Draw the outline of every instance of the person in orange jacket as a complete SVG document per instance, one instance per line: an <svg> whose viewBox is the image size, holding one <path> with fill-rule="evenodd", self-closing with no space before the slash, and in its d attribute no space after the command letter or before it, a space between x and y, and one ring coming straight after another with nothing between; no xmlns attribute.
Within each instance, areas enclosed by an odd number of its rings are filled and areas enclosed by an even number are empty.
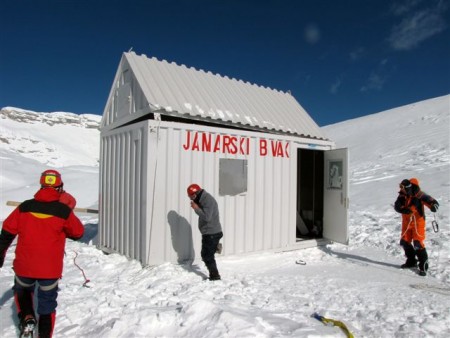
<svg viewBox="0 0 450 338"><path fill-rule="evenodd" d="M400 189L399 194L395 202L394 207L396 211L402 214L402 231L400 243L404 250L407 260L400 268L409 268L416 267L419 262L419 275L425 276L428 269L428 255L425 247L426 229L426 224L424 206L427 206L433 213L438 210L439 204L434 198L422 191L419 186L419 181L415 178L405 179L400 183Z"/></svg>
<svg viewBox="0 0 450 338"><path fill-rule="evenodd" d="M32 199L23 202L4 220L0 236L0 268L3 264L6 252L16 236L18 237L13 264L15 274L13 290L19 321L19 327L21 334L25 331L33 331L37 322L33 302L34 291L37 285L38 304L37 309L39 316L39 338L47 338L52 336L55 323L58 291L58 281L62 275L65 244L66 238L77 240L84 235L84 227L80 220L74 214L72 209L76 203L75 199L70 194L63 192L63 184L60 173L55 170L46 170L41 175L40 181L41 187Z"/></svg>

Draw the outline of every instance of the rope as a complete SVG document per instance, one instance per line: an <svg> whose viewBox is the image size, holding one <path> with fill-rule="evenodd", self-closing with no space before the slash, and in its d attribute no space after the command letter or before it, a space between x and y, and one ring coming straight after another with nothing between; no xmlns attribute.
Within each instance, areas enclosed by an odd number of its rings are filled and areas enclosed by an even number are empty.
<svg viewBox="0 0 450 338"><path fill-rule="evenodd" d="M83 282L83 287L87 287L89 287L87 288L91 287L86 284L90 282L90 281L86 276L84 270L76 263L76 259L78 255L79 254L75 251L74 250L75 256L73 260L75 266L81 271L83 276L85 280L84 284Z"/></svg>
<svg viewBox="0 0 450 338"><path fill-rule="evenodd" d="M413 213L410 217L410 220L407 226L405 231L401 234L401 238L403 238L403 237L409 229L409 227L411 223L414 216Z"/></svg>
<svg viewBox="0 0 450 338"><path fill-rule="evenodd" d="M401 238L403 238L403 237L409 229L412 222L414 221L414 229L418 237L424 237L419 234L417 228L417 222L416 218L414 214L413 213L410 217L410 220L407 226L405 231L401 234Z"/></svg>
<svg viewBox="0 0 450 338"><path fill-rule="evenodd" d="M413 215L414 216L415 230L417 236L421 238L425 237L423 236L422 236L418 233L417 226L417 221L415 216ZM424 230L424 236L425 234L425 228Z"/></svg>

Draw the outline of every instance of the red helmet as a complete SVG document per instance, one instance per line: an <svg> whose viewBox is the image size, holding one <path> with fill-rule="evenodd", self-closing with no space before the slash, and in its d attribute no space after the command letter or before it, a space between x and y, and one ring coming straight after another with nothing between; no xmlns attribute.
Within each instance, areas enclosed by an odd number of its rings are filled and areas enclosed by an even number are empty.
<svg viewBox="0 0 450 338"><path fill-rule="evenodd" d="M195 194L201 190L201 187L197 184L192 184L187 188L187 192L188 196L191 196Z"/></svg>
<svg viewBox="0 0 450 338"><path fill-rule="evenodd" d="M46 170L41 174L40 183L42 187L54 187L54 188L62 186L63 183L59 172L55 170Z"/></svg>
<svg viewBox="0 0 450 338"><path fill-rule="evenodd" d="M411 184L413 184L417 186L419 186L419 180L416 178L412 178L409 180Z"/></svg>

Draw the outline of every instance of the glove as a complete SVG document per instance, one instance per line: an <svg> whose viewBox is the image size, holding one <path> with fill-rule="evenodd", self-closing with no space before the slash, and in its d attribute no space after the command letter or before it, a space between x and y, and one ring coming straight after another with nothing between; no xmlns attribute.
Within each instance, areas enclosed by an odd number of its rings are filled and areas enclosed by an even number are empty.
<svg viewBox="0 0 450 338"><path fill-rule="evenodd" d="M433 204L432 204L430 208L431 211L433 212L437 212L439 207L439 203L437 202Z"/></svg>
<svg viewBox="0 0 450 338"><path fill-rule="evenodd" d="M70 207L68 208L74 209L76 205L76 200L73 196L66 192L62 192L58 201Z"/></svg>
<svg viewBox="0 0 450 338"><path fill-rule="evenodd" d="M6 251L4 252L0 252L0 268L3 267L5 257Z"/></svg>
<svg viewBox="0 0 450 338"><path fill-rule="evenodd" d="M16 236L3 229L1 229L0 234L0 268L3 266L6 253L9 247L13 241L15 237Z"/></svg>
<svg viewBox="0 0 450 338"><path fill-rule="evenodd" d="M412 213L412 211L408 208L404 208L402 211L403 214L407 214L408 215Z"/></svg>

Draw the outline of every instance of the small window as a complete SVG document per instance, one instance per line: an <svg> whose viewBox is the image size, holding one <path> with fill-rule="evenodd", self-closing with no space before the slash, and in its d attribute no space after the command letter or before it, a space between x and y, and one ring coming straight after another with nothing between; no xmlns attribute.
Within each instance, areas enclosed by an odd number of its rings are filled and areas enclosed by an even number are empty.
<svg viewBox="0 0 450 338"><path fill-rule="evenodd" d="M116 96L117 107L116 116L124 116L129 114L131 110L130 111L131 103L130 105L131 99L131 87L129 83L125 83L117 89L116 90Z"/></svg>
<svg viewBox="0 0 450 338"><path fill-rule="evenodd" d="M220 159L219 166L219 195L222 196L230 195L233 196L241 194L247 192L247 160L233 159Z"/></svg>

